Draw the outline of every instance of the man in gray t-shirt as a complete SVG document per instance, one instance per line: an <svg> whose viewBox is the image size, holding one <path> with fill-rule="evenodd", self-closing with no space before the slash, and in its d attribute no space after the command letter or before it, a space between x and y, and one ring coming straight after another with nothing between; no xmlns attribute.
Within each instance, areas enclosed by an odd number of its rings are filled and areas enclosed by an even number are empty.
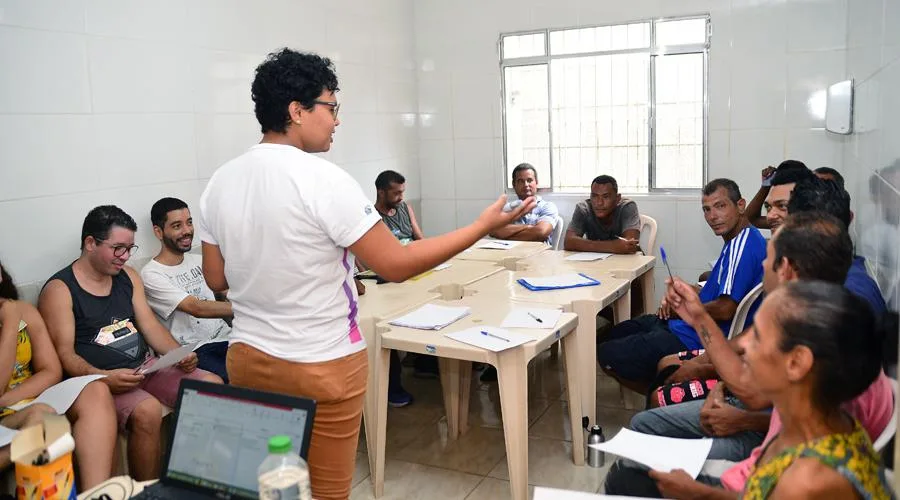
<svg viewBox="0 0 900 500"><path fill-rule="evenodd" d="M635 253L639 250L640 226L640 219L636 203L632 200L624 199L618 193L617 180L607 175L601 175L594 179L591 186L591 195L590 199L577 203L565 237L565 250L625 254Z"/></svg>

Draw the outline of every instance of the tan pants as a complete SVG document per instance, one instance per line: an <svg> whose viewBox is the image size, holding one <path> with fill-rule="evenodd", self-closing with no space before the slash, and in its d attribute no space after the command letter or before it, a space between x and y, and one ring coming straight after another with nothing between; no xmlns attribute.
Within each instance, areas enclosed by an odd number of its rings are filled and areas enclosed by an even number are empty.
<svg viewBox="0 0 900 500"><path fill-rule="evenodd" d="M313 496L318 500L344 500L349 498L355 465L361 419L368 374L368 358L365 350L339 359L316 363L296 363L273 357L243 343L230 345L227 356L227 370L231 385L315 399L317 404L308 458Z"/></svg>

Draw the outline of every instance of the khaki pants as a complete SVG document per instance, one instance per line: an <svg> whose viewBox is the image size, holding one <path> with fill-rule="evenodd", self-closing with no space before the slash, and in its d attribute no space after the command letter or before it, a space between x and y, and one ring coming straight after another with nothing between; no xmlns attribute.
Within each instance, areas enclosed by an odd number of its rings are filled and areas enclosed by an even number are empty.
<svg viewBox="0 0 900 500"><path fill-rule="evenodd" d="M317 403L308 458L313 496L318 500L344 500L349 498L356 457L361 418L367 384L368 360L366 350L338 359L316 363L296 363L273 357L244 343L235 343L229 347L227 358L227 371L232 385L314 399Z"/></svg>

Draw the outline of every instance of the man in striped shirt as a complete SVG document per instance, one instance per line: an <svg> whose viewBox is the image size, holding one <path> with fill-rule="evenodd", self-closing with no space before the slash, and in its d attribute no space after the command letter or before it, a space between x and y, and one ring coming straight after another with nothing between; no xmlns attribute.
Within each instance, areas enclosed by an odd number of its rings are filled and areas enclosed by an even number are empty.
<svg viewBox="0 0 900 500"><path fill-rule="evenodd" d="M702 204L704 216L708 225L725 243L708 280L699 292L701 301L711 317L716 320L723 332L728 332L739 303L762 280L763 272L762 264L766 255L766 242L759 230L750 225L745 215L745 202L736 183L728 179L715 179L703 188ZM701 349L702 345L697 332L677 316L663 299L657 315L645 315L616 325L606 336L598 340L597 357L603 370L617 379L625 386L645 394L657 373L657 365L664 356L680 352ZM749 312L746 323L752 322L755 305Z"/></svg>

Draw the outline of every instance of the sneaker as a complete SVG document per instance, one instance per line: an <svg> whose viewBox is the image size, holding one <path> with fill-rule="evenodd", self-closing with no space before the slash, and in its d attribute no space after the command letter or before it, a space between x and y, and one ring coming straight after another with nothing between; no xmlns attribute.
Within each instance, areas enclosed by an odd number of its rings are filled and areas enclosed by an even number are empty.
<svg viewBox="0 0 900 500"><path fill-rule="evenodd" d="M498 381L496 368L492 366L488 366L482 373L480 377L480 382L494 382Z"/></svg>
<svg viewBox="0 0 900 500"><path fill-rule="evenodd" d="M388 402L389 406L396 408L404 407L412 403L413 401L411 394L401 389L400 391L393 393L388 393Z"/></svg>

